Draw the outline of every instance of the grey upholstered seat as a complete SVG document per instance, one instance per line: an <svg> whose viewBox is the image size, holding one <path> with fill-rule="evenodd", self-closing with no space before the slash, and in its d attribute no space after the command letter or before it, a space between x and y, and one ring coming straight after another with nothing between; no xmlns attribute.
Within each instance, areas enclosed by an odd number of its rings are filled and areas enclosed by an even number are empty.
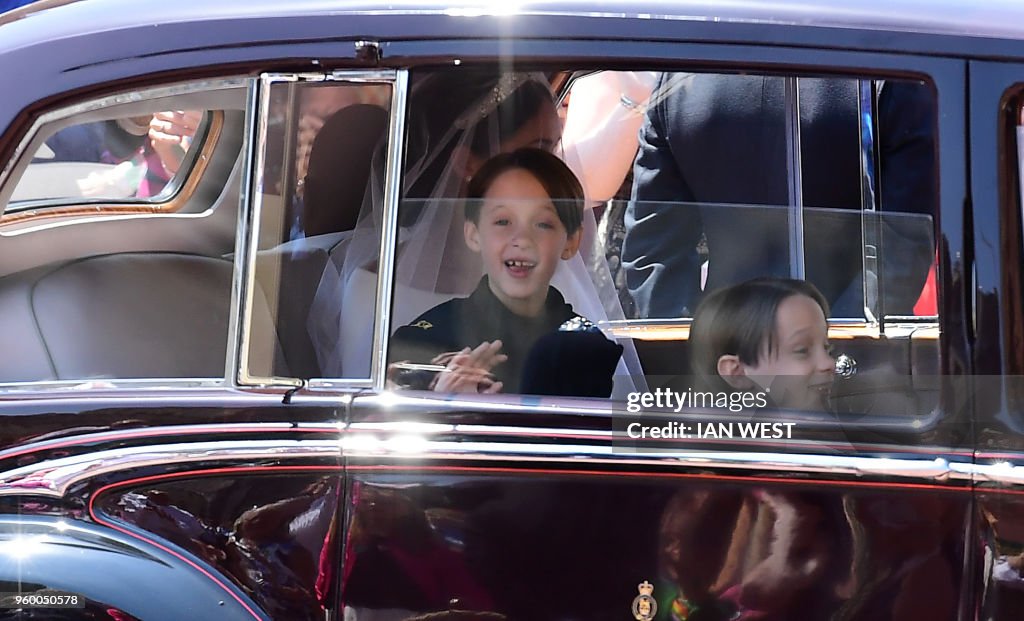
<svg viewBox="0 0 1024 621"><path fill-rule="evenodd" d="M27 271L0 280L0 345L7 355L0 357L0 382L104 378L220 378L225 372L233 265L223 259L187 254L163 253L123 253L93 257ZM256 289L252 333L256 355L250 369L258 375L285 367L263 291Z"/></svg>

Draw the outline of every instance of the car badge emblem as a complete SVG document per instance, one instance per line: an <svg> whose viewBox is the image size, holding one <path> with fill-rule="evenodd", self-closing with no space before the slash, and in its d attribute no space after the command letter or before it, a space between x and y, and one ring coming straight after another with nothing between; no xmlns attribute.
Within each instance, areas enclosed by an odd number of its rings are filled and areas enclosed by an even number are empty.
<svg viewBox="0 0 1024 621"><path fill-rule="evenodd" d="M632 601L632 611L634 618L638 621L649 621L653 620L657 613L658 606L656 601L653 597L654 586L646 580L638 586L639 595Z"/></svg>
<svg viewBox="0 0 1024 621"><path fill-rule="evenodd" d="M417 327L426 330L433 328L433 324L425 320L421 320L411 325L414 327Z"/></svg>

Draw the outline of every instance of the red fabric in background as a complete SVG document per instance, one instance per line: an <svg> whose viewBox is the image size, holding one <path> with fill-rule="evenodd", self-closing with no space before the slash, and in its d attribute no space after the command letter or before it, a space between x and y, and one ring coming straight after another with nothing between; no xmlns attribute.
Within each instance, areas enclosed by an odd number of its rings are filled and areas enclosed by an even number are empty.
<svg viewBox="0 0 1024 621"><path fill-rule="evenodd" d="M937 256L935 261L931 266L920 295L913 308L914 316L934 316L938 314L937 307L937 287L936 274Z"/></svg>

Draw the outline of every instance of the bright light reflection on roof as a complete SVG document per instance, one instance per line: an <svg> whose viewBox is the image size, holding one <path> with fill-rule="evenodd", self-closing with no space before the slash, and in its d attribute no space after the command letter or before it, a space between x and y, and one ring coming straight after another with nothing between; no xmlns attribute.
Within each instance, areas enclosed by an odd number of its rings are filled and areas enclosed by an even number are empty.
<svg viewBox="0 0 1024 621"><path fill-rule="evenodd" d="M443 14L452 16L463 17L502 16L515 15L521 13L521 5L517 3L496 2L489 3L485 6L467 7L452 7L445 10Z"/></svg>

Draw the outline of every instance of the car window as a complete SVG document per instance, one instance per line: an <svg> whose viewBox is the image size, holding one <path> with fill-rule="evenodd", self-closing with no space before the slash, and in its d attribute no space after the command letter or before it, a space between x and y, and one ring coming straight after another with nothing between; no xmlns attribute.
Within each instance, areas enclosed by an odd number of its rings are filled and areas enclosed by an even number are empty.
<svg viewBox="0 0 1024 621"><path fill-rule="evenodd" d="M267 351L257 351L257 339L249 340L245 369L255 377L328 378L370 380L381 238L356 226L364 212L369 220L383 212L384 174L394 89L390 77L351 77L344 72L319 80L267 76L269 92L258 163L258 227L254 268L255 290L265 292L284 353L269 370L253 365L268 358ZM357 248L362 262L347 261L349 249ZM342 273L353 277L344 281Z"/></svg>
<svg viewBox="0 0 1024 621"><path fill-rule="evenodd" d="M937 409L938 332L934 237L937 194L935 138L936 96L930 84L910 80L679 72L580 72L565 93L554 93L545 75L468 68L413 73L396 270L389 375L390 386L411 389L627 398L651 390L690 385L696 376L689 344L692 315L712 293L758 278L793 279L811 284L822 328L816 365L769 369L749 385L767 389L775 377L805 375L815 393L825 393L817 409L859 414L927 416ZM573 190L559 162L576 175L581 187ZM571 215L577 200L582 206L578 225ZM559 118L556 100L565 107L564 127ZM555 163L529 149L554 154ZM778 391L774 405L788 406Z"/></svg>
<svg viewBox="0 0 1024 621"><path fill-rule="evenodd" d="M1022 217L1024 217L1024 106L1021 106L1016 115L1016 135L1015 135L1017 151L1017 162L1020 197L1022 208Z"/></svg>
<svg viewBox="0 0 1024 621"><path fill-rule="evenodd" d="M833 318L880 319L883 315L934 316L934 301L919 299L932 257L932 231L936 200L932 127L935 118L934 95L927 85L909 82L801 77L787 100L785 76L706 74L662 74L646 86L647 105L632 110L641 141L634 167L619 165L613 178L633 177L616 188L595 187L595 199L614 202L602 216L612 237L605 247L617 271L615 280L636 319L673 319L691 317L704 292L760 276L803 276L818 287L830 303ZM572 125L572 90L567 131L583 171L609 165L595 133L584 135ZM621 80L617 71L583 77L574 87L587 89L589 80ZM878 256L881 245L889 246L890 256ZM799 123L786 118L789 112L799 113ZM593 185L599 182L584 171L584 179ZM887 268L886 279L878 280L880 269ZM634 154L630 140L622 150ZM883 134L870 134L878 124Z"/></svg>
<svg viewBox="0 0 1024 621"><path fill-rule="evenodd" d="M19 354L0 364L0 384L55 381L104 386L124 380L181 380L223 384L226 373L242 148L245 131L247 81L234 78L163 86L76 103L70 107L45 111L23 141L17 158L0 188L0 203L10 198L0 223L0 312L5 325L0 347ZM179 133L176 148L153 147L158 133ZM122 163L103 160L121 145ZM174 203L173 214L162 207ZM266 322L266 304L260 316Z"/></svg>
<svg viewBox="0 0 1024 621"><path fill-rule="evenodd" d="M54 217L66 212L71 205L90 204L94 213L135 211L141 213L179 211L188 204L189 190L194 187L203 173L222 127L222 111L199 107L195 97L155 97L147 101L85 109L56 111L44 117L8 179L5 219L9 221L29 217Z"/></svg>

